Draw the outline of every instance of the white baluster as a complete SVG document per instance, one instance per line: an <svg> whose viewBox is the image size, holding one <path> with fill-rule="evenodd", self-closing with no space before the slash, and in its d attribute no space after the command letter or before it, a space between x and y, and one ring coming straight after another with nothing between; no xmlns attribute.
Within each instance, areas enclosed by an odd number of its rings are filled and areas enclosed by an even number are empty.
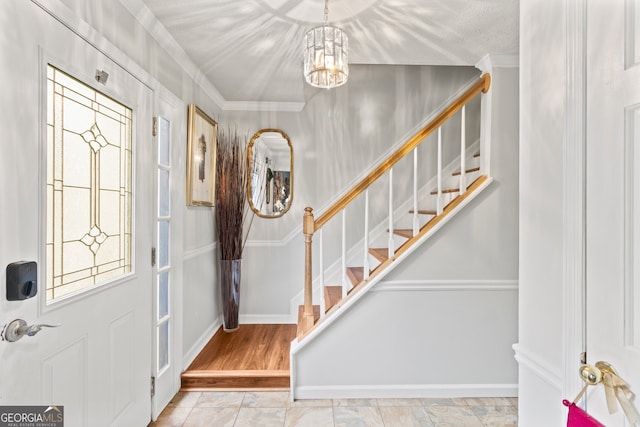
<svg viewBox="0 0 640 427"><path fill-rule="evenodd" d="M460 148L461 156L460 154L461 162L460 176L459 185L459 190L462 195L466 190L466 128L466 105L463 105L461 112L461 141Z"/></svg>
<svg viewBox="0 0 640 427"><path fill-rule="evenodd" d="M343 209L342 212L342 298L345 298L347 296L348 288L348 282L349 280L347 276L346 253L346 209Z"/></svg>
<svg viewBox="0 0 640 427"><path fill-rule="evenodd" d="M413 151L413 170L414 174L413 179L413 236L417 235L419 231L418 208L418 152L417 154L418 148L417 146Z"/></svg>
<svg viewBox="0 0 640 427"><path fill-rule="evenodd" d="M319 242L319 252L320 284L320 315L322 318L325 314L326 309L326 305L324 291L325 282L324 279L324 268L323 245L323 229L321 228L317 231Z"/></svg>
<svg viewBox="0 0 640 427"><path fill-rule="evenodd" d="M436 206L437 215L441 215L443 210L443 204L442 181L442 127L438 127L438 132L437 155L437 195Z"/></svg>
<svg viewBox="0 0 640 427"><path fill-rule="evenodd" d="M393 216L393 167L389 171L389 205L388 226L389 230L388 249L388 258L392 259L395 251L393 233L394 235Z"/></svg>
<svg viewBox="0 0 640 427"><path fill-rule="evenodd" d="M366 281L369 277L370 266L369 261L369 236L368 232L369 224L369 193L368 188L365 192L365 202L364 225L364 252L363 273L363 277Z"/></svg>

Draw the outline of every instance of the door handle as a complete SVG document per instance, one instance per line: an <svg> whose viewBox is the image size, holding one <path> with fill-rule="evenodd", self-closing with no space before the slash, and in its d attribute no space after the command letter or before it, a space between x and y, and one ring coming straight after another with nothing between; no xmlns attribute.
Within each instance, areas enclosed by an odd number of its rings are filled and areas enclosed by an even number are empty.
<svg viewBox="0 0 640 427"><path fill-rule="evenodd" d="M5 325L0 335L3 341L14 342L20 340L24 336L34 336L43 328L52 328L61 326L61 324L54 325L46 324L40 324L28 325L27 322L22 319L16 319Z"/></svg>
<svg viewBox="0 0 640 427"><path fill-rule="evenodd" d="M611 364L603 361L597 361L594 366L585 364L580 369L580 375L585 383L585 385L574 401L575 404L582 396L589 385L595 385L602 383L605 388L605 396L609 413L613 414L617 412L619 403L631 425L636 425L640 419L640 414L636 409L632 402L634 395L627 383L619 377L616 371Z"/></svg>

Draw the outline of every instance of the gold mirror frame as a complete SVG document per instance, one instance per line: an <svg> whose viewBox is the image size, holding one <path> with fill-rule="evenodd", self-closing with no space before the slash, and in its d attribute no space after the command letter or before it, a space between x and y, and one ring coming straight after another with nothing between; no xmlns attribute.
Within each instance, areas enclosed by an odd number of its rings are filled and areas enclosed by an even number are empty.
<svg viewBox="0 0 640 427"><path fill-rule="evenodd" d="M247 155L247 196L251 209L261 218L277 218L282 216L290 209L293 199L294 178L293 173L293 149L289 137L280 129L262 129L253 135L248 146ZM275 169L277 167L282 167L283 161L286 165L286 160L278 159L273 154L271 159L257 151L269 149L269 141L273 144L277 144L281 139L283 144L285 140L289 150L289 170ZM277 198L276 193L285 192L284 197ZM275 164L271 167L271 163L279 160L279 165ZM276 133L280 135L270 135ZM257 189L254 184L258 184ZM277 151L285 151L281 149ZM264 160L260 159L264 156Z"/></svg>

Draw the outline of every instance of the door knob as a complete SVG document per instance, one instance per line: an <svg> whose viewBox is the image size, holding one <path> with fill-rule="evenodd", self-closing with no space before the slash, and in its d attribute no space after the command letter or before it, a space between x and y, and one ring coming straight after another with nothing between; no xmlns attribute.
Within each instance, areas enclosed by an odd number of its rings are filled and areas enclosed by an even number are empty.
<svg viewBox="0 0 640 427"><path fill-rule="evenodd" d="M61 326L61 324L54 325L44 324L40 324L28 325L27 322L22 319L16 319L5 325L0 335L3 341L14 342L20 340L24 335L33 336L39 332L43 327L48 328L52 328Z"/></svg>

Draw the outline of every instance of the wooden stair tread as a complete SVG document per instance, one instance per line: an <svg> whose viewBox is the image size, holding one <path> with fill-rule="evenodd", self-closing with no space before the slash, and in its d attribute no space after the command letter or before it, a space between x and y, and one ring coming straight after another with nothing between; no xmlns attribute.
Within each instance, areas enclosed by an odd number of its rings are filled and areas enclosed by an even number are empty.
<svg viewBox="0 0 640 427"><path fill-rule="evenodd" d="M459 192L459 188L452 188L448 189L442 189L442 194L449 193ZM435 190L430 192L431 195L435 195L439 193L437 192L439 191Z"/></svg>
<svg viewBox="0 0 640 427"><path fill-rule="evenodd" d="M347 267L347 276L351 282L353 286L354 286L363 281L364 277L364 268L362 267Z"/></svg>
<svg viewBox="0 0 640 427"><path fill-rule="evenodd" d="M413 230L411 229L395 229L393 230L394 234L395 234L405 238L412 238L413 236Z"/></svg>
<svg viewBox="0 0 640 427"><path fill-rule="evenodd" d="M375 258L381 262L383 262L389 258L388 253L389 249L387 248L369 248L369 253L375 257Z"/></svg>
<svg viewBox="0 0 640 427"><path fill-rule="evenodd" d="M300 305L298 311L297 336L299 340L303 338L306 333L311 330L320 317L320 305L313 305L313 316L304 316L304 305Z"/></svg>
<svg viewBox="0 0 640 427"><path fill-rule="evenodd" d="M472 156L475 158L480 157L480 152L479 151L477 152Z"/></svg>
<svg viewBox="0 0 640 427"><path fill-rule="evenodd" d="M342 300L342 286L324 286L325 309L325 313L329 311L333 307L340 301Z"/></svg>
<svg viewBox="0 0 640 427"><path fill-rule="evenodd" d="M469 173L476 172L480 170L480 167L476 167L472 168L465 170L465 173ZM462 173L459 171L457 171L452 174L454 176L458 176Z"/></svg>
<svg viewBox="0 0 640 427"><path fill-rule="evenodd" d="M436 215L436 210L421 210L419 209L417 213L419 214L426 215ZM408 211L410 212L408 213L413 214L414 212L414 210L412 209Z"/></svg>

